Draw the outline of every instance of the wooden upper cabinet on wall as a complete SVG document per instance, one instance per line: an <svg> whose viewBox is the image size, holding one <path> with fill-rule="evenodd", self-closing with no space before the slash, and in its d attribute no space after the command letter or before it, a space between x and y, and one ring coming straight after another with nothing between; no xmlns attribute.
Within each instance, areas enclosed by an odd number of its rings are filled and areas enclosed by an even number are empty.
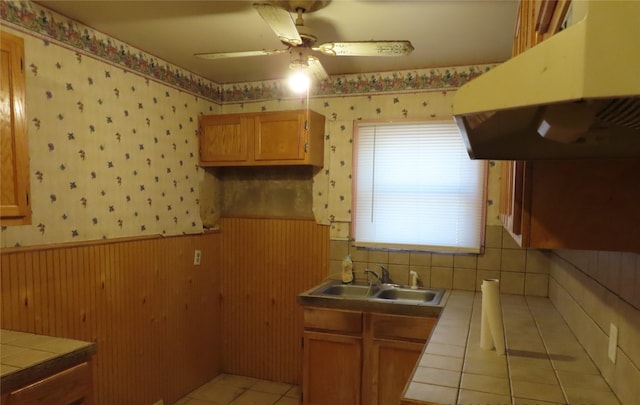
<svg viewBox="0 0 640 405"><path fill-rule="evenodd" d="M547 249L568 249L622 251L640 251L640 209L638 205L640 198L640 159L621 159L617 160L587 160L529 161L503 162L501 206L500 214L503 224L517 243L523 247Z"/></svg>
<svg viewBox="0 0 640 405"><path fill-rule="evenodd" d="M505 228L520 246L529 248L552 249L573 249L619 251L640 251L640 210L637 203L640 199L640 159L623 159L617 160L587 159L583 160L533 161L506 161L502 163L500 207L500 218ZM519 10L513 52L516 56L560 31L569 8L570 0L521 0Z"/></svg>
<svg viewBox="0 0 640 405"><path fill-rule="evenodd" d="M1 141L0 145L1 163L0 176L0 213L2 225L14 225L29 224L31 220L31 212L29 198L29 158L25 104L24 39L5 32L0 32L1 37L0 106L0 131Z"/></svg>
<svg viewBox="0 0 640 405"><path fill-rule="evenodd" d="M568 12L571 0L521 0L519 6L514 40L512 54L514 56L549 38L561 30L563 24Z"/></svg>
<svg viewBox="0 0 640 405"><path fill-rule="evenodd" d="M324 133L325 119L322 115L310 110L270 112L199 116L200 138L200 165L209 167L224 166L254 166L299 165L323 166L324 158Z"/></svg>

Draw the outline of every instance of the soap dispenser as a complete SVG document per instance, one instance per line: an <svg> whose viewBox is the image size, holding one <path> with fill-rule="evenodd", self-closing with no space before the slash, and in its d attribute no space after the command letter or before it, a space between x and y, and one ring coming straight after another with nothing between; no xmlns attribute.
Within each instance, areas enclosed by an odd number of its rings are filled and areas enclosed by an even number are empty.
<svg viewBox="0 0 640 405"><path fill-rule="evenodd" d="M410 274L410 288L413 289L418 289L418 280L419 278L417 272L413 271L410 271L409 276Z"/></svg>
<svg viewBox="0 0 640 405"><path fill-rule="evenodd" d="M354 277L353 272L353 264L351 260L350 255L346 255L342 262L342 283L344 284L348 284L352 282Z"/></svg>

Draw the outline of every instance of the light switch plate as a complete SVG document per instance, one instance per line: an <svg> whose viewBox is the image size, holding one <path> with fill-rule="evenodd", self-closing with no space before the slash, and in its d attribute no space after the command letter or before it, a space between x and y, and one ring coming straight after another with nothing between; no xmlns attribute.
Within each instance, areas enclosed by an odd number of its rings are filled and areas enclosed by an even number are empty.
<svg viewBox="0 0 640 405"><path fill-rule="evenodd" d="M616 362L617 349L618 337L618 330L617 326L612 323L610 325L609 343L608 348L608 356L610 360L614 363Z"/></svg>

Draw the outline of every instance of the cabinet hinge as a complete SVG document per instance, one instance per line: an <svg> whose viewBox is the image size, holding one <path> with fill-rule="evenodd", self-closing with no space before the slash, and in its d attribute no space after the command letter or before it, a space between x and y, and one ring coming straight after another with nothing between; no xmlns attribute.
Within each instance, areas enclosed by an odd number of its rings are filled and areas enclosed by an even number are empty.
<svg viewBox="0 0 640 405"><path fill-rule="evenodd" d="M308 120L305 120L304 125L305 132L306 131L308 131Z"/></svg>
<svg viewBox="0 0 640 405"><path fill-rule="evenodd" d="M20 58L20 67L21 73L24 73L24 63L23 58Z"/></svg>
<svg viewBox="0 0 640 405"><path fill-rule="evenodd" d="M304 152L307 153L308 153L308 143L305 143L304 146Z"/></svg>

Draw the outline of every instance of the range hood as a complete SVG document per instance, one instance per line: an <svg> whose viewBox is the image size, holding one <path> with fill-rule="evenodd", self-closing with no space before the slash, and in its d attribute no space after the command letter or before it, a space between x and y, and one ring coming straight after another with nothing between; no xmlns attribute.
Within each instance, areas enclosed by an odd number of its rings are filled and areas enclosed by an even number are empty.
<svg viewBox="0 0 640 405"><path fill-rule="evenodd" d="M520 160L598 158L640 158L640 1L574 1L572 6L574 19L578 6L584 17L557 34L527 50L459 88L454 98L454 118L460 130L472 159Z"/></svg>

